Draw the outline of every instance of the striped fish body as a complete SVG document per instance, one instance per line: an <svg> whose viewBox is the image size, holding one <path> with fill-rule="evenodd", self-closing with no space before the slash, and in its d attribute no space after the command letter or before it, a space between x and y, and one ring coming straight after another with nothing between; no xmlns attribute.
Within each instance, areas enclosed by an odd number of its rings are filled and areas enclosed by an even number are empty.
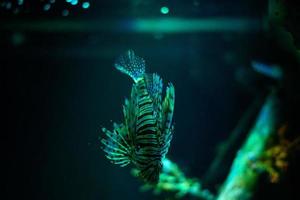
<svg viewBox="0 0 300 200"><path fill-rule="evenodd" d="M149 183L157 183L158 181L160 172L162 168L162 163L161 163L163 155L162 152L162 147L159 140L160 131L159 124L159 115L158 115L161 105L155 105L155 101L151 97L147 88L146 79L145 77L137 82L135 88L136 86L138 94L137 96L138 100L136 128L134 140L135 140L136 151L135 155L134 163L140 171L140 177L144 180Z"/></svg>
<svg viewBox="0 0 300 200"><path fill-rule="evenodd" d="M115 65L118 70L132 77L135 82L132 87L131 96L129 100L126 99L123 107L124 123L115 126L113 131L103 130L108 139L102 139L106 156L113 163L125 166L132 162L139 171L139 175L146 183L154 184L158 182L160 173L162 168L162 160L165 156L169 148L173 130L172 122L175 99L175 90L171 83L167 86L166 95L162 102L162 79L156 74L145 74L144 60L134 55L133 51L129 51L118 59Z"/></svg>

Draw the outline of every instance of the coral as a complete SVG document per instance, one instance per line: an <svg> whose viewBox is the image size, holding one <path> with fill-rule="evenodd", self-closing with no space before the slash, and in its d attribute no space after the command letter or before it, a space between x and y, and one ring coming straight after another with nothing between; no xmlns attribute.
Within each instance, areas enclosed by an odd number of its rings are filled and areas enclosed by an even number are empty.
<svg viewBox="0 0 300 200"><path fill-rule="evenodd" d="M251 168L257 171L267 172L268 173L270 178L270 182L275 183L279 181L280 179L281 174L287 169L288 165L288 155L290 155L299 144L299 136L296 140L290 141L285 138L285 134L287 131L287 124L282 124L277 131L277 133L274 137L278 136L277 137L277 141L272 141L270 147L269 147L262 153L260 157L250 162L249 163Z"/></svg>
<svg viewBox="0 0 300 200"><path fill-rule="evenodd" d="M215 198L214 197L208 190L202 188L202 186L199 180L193 178L189 178L185 176L183 172L180 169L177 164L166 158L163 161L163 165L162 174L161 172L159 183L156 185L144 184L141 188L142 191L153 190L154 194L159 194L162 192L168 192L175 193L175 198L181 198L185 196L192 196L197 197L201 199L211 200ZM138 172L136 169L132 169L132 175L137 176Z"/></svg>
<svg viewBox="0 0 300 200"><path fill-rule="evenodd" d="M282 170L286 169L287 165L286 159L292 143L283 138L282 136L285 131L284 127L277 129L278 108L278 100L275 94L272 92L267 98L261 109L256 121L251 129L245 142L239 150L232 164L229 174L217 196L214 195L207 190L202 188L201 180L186 177L180 168L173 162L166 158L163 161L163 168L158 185L153 185L145 184L141 189L142 191L153 190L155 195L164 192L174 193L176 198L182 198L186 196L191 196L195 198L210 200L214 199L223 200L246 200L251 199L254 190L260 175L263 172L267 172L270 176L272 182L278 182L280 175L278 169ZM277 145L268 146L269 141L277 135L280 136ZM134 176L138 176L138 170L134 169L133 168L132 173ZM291 146L295 146L295 142L293 142Z"/></svg>
<svg viewBox="0 0 300 200"><path fill-rule="evenodd" d="M230 172L222 187L222 188L217 198L219 200L244 200L251 199L252 194L254 190L260 174L260 171L250 167L249 163L254 163L265 151L267 143L273 135L277 122L276 122L278 114L276 108L278 105L277 96L271 93L266 100L264 104L252 129L251 129L245 142L239 150L235 158L231 167Z"/></svg>

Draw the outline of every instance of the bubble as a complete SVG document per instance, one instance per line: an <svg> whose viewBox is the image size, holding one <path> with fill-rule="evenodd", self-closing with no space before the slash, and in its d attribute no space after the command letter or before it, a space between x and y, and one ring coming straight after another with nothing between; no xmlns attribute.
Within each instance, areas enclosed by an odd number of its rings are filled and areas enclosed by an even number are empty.
<svg viewBox="0 0 300 200"><path fill-rule="evenodd" d="M68 16L69 15L69 11L67 10L63 10L62 12L62 16Z"/></svg>
<svg viewBox="0 0 300 200"><path fill-rule="evenodd" d="M43 9L45 10L43 11L48 11L51 7L51 5L49 4L45 4Z"/></svg>
<svg viewBox="0 0 300 200"><path fill-rule="evenodd" d="M21 5L25 2L23 0L18 0L18 5Z"/></svg>
<svg viewBox="0 0 300 200"><path fill-rule="evenodd" d="M12 5L11 1L10 3L9 1L6 5L6 9L11 9Z"/></svg>
<svg viewBox="0 0 300 200"><path fill-rule="evenodd" d="M14 46L18 46L24 43L25 39L25 37L22 33L16 32L17 33L13 33L11 37L11 41Z"/></svg>
<svg viewBox="0 0 300 200"><path fill-rule="evenodd" d="M83 2L82 5L83 10L84 9L88 9L90 7L90 3L88 2Z"/></svg>
<svg viewBox="0 0 300 200"><path fill-rule="evenodd" d="M163 6L162 8L161 6L160 12L163 14L168 14L169 12L169 8L165 6Z"/></svg>
<svg viewBox="0 0 300 200"><path fill-rule="evenodd" d="M78 0L72 0L71 3L73 5L77 5L78 4Z"/></svg>
<svg viewBox="0 0 300 200"><path fill-rule="evenodd" d="M198 0L194 0L193 5L195 6L199 6L200 4Z"/></svg>

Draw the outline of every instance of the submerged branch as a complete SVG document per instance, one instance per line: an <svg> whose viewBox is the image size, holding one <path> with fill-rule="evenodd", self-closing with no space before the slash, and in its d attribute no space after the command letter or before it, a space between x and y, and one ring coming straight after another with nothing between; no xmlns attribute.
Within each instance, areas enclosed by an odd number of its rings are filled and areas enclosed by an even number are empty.
<svg viewBox="0 0 300 200"><path fill-rule="evenodd" d="M262 171L260 168L256 168L254 162L259 167L259 159L263 157L268 149L267 144L273 136L277 127L278 109L276 108L277 102L277 98L274 94L270 94L267 98L259 113L255 123L249 133L244 144L237 153L228 176L223 185L218 196L216 197L209 191L207 189L203 189L201 183L198 179L186 177L180 168L173 162L168 159L163 159L163 170L160 176L159 184L155 185L147 185L142 186L142 191L153 190L155 194L159 194L163 192L168 192L175 193L175 198L182 198L185 196L191 196L195 198L209 200L215 199L222 200L247 200L251 198L259 177ZM138 171L133 168L132 173L134 176L138 176Z"/></svg>
<svg viewBox="0 0 300 200"><path fill-rule="evenodd" d="M256 168L256 163L264 155L267 148L267 143L276 131L277 122L278 115L276 106L277 104L277 99L275 95L271 94L267 99L261 110L259 114L256 122L253 127L250 131L247 139L244 144L238 152L231 167L230 172L226 180L223 185L219 195L217 199L220 200L245 200L250 199L252 195L258 180L261 170Z"/></svg>
<svg viewBox="0 0 300 200"><path fill-rule="evenodd" d="M209 166L208 169L204 175L203 180L206 183L212 182L216 179L219 174L220 169L219 168L224 162L224 160L228 157L230 150L231 150L235 147L237 147L237 142L242 139L241 138L246 136L247 130L251 129L251 122L253 122L255 118L255 117L258 113L260 108L263 104L265 99L265 94L261 95L258 95L251 104L243 115L239 120L236 126L225 141L219 144L217 148L216 156Z"/></svg>

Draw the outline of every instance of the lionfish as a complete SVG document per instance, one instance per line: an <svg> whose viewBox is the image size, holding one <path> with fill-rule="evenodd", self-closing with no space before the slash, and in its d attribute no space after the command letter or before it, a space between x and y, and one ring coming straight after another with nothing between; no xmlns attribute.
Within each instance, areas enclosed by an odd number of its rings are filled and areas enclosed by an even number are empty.
<svg viewBox="0 0 300 200"><path fill-rule="evenodd" d="M162 102L162 92L163 86L162 79L155 73L151 74L145 73L145 62L143 58L137 56L132 50L128 50L117 59L115 63L115 68L131 77L134 82L132 87L130 100L126 99L123 108L124 122L120 124L114 123L112 132L102 127L102 131L106 134L106 138L101 140L103 149L107 157L113 164L117 164L123 167L131 163L135 166L138 171L138 176L144 181L150 184L154 184L158 183L160 173L162 169L162 161L167 153L169 148L173 132L173 126L172 122L175 99L175 92L173 84L169 83L166 89L165 97Z"/></svg>

